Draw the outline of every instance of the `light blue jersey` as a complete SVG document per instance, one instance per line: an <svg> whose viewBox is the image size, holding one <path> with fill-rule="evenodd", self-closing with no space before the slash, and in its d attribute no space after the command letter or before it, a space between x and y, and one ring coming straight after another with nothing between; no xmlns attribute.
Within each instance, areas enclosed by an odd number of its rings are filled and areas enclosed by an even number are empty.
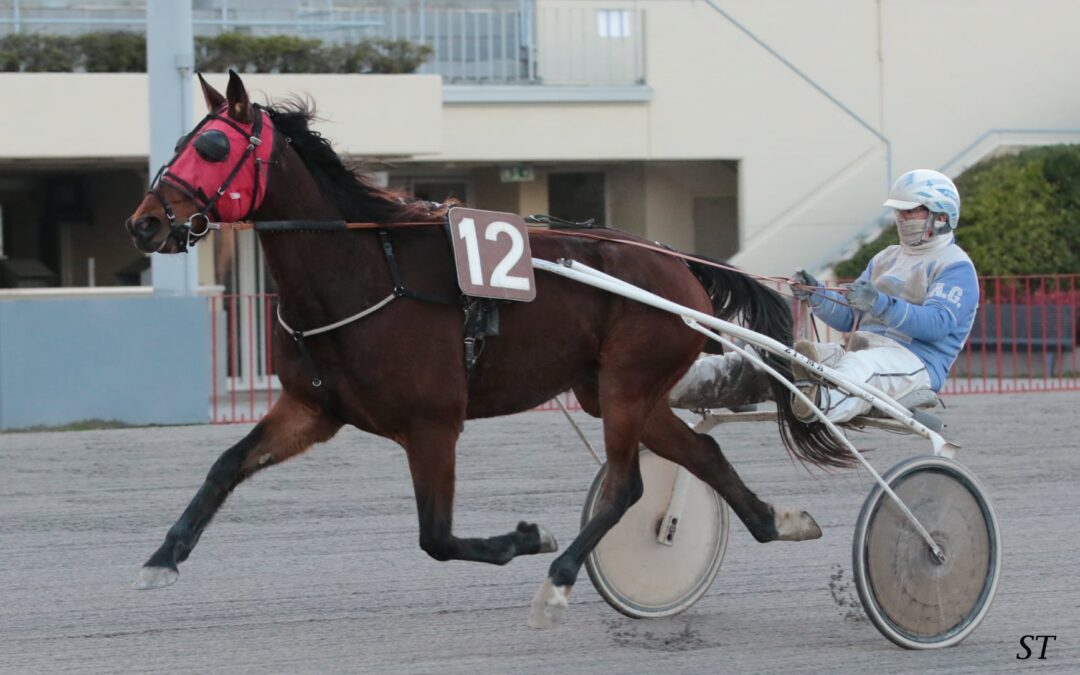
<svg viewBox="0 0 1080 675"><path fill-rule="evenodd" d="M858 278L870 281L880 292L873 309L862 317L858 330L884 335L903 345L917 356L927 368L934 391L940 390L972 327L979 300L979 288L975 268L967 254L950 237L939 245L929 244L926 250L906 249L899 245L890 246L876 255ZM840 294L833 291L818 290L810 297L813 313L834 329L847 332L853 328L855 314Z"/></svg>

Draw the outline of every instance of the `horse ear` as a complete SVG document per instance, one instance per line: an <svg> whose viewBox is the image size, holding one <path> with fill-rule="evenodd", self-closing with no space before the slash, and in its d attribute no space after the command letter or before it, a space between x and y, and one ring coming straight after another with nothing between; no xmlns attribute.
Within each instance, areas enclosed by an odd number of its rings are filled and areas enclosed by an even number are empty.
<svg viewBox="0 0 1080 675"><path fill-rule="evenodd" d="M205 101L209 112L213 113L226 101L225 97L219 92L206 82L200 73L196 73L200 83Z"/></svg>
<svg viewBox="0 0 1080 675"><path fill-rule="evenodd" d="M234 71L230 69L226 94L228 106L228 115L238 123L246 124L251 123L253 119L252 109L248 95L244 86L238 74Z"/></svg>

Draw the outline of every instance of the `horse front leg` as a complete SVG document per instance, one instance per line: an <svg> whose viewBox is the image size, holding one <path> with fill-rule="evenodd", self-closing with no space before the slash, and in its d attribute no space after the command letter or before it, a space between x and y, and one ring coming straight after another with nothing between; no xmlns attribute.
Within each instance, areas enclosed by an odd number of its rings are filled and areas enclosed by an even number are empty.
<svg viewBox="0 0 1080 675"><path fill-rule="evenodd" d="M533 628L549 628L560 622L578 574L587 557L605 535L643 494L643 486L638 457L638 443L647 406L645 401L617 404L605 401L603 418L605 447L607 458L607 474L600 500L593 516L566 550L552 562L547 578L534 596L529 614L528 625ZM600 407L585 402L586 410Z"/></svg>
<svg viewBox="0 0 1080 675"><path fill-rule="evenodd" d="M405 434L402 444L406 450L414 487L419 523L419 542L421 549L436 560L464 560L503 565L519 555L553 552L559 548L555 537L543 527L522 521L511 533L485 538L458 538L452 532L452 515L455 480L455 450L459 425L453 424L442 428L428 425Z"/></svg>
<svg viewBox="0 0 1080 675"><path fill-rule="evenodd" d="M328 440L340 429L342 423L306 406L285 392L266 416L248 435L221 455L211 468L204 482L180 517L169 530L163 543L146 562L133 586L137 589L159 588L174 583L178 577L178 564L187 559L202 533L231 491L244 480L260 470L301 453L316 443Z"/></svg>

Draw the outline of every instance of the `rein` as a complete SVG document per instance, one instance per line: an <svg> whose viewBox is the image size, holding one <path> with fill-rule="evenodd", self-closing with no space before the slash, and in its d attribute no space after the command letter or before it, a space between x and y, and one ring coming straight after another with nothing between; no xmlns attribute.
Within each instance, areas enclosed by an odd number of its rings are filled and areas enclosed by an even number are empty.
<svg viewBox="0 0 1080 675"><path fill-rule="evenodd" d="M296 231L333 231L394 228L401 227L440 226L444 221L391 222L393 223L325 221L289 220L285 221L263 221L215 222L208 223L208 229L223 231L243 231L248 230L273 232Z"/></svg>
<svg viewBox="0 0 1080 675"><path fill-rule="evenodd" d="M298 231L334 231L433 226L443 225L442 221L393 222L389 223L332 221L287 220L289 221L262 221L212 222L207 224L207 229L223 231L240 231L249 230L271 232ZM739 268L660 246L632 240L607 237L591 233L570 231L562 228L529 227L529 233L547 236L562 236L591 239L639 247L666 255L729 271L739 272L757 280L802 287L808 290L830 290L842 293L843 288L826 286L811 287L800 284L791 284L785 277L758 275Z"/></svg>
<svg viewBox="0 0 1080 675"><path fill-rule="evenodd" d="M211 230L273 232L378 230L394 282L394 288L390 294L375 304L351 316L317 328L301 330L292 327L283 319L280 304L276 313L277 321L297 345L304 363L312 378L311 382L327 406L331 405L328 392L323 388L323 378L305 343L306 338L332 331L375 313L399 297L404 297L449 304L453 302L442 298L430 297L410 291L402 283L389 238L389 231L399 228L444 226L445 221L407 221L387 223L308 220L287 220L283 221L257 221L207 222L202 237ZM660 246L627 239L612 238L590 233L538 227L529 227L529 233L545 236L564 236L590 239L634 246L666 255L708 266L741 273L758 280L789 284L788 279L753 274L732 266L684 253ZM471 368L477 354L466 359L467 366ZM817 289L838 290L827 287L816 287Z"/></svg>

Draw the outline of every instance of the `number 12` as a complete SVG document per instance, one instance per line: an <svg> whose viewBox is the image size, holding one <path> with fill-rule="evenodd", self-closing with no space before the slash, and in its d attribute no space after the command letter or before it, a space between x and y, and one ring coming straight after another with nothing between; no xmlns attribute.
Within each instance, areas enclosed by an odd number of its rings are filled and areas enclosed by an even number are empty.
<svg viewBox="0 0 1080 675"><path fill-rule="evenodd" d="M488 241L495 242L502 233L510 237L511 243L510 250L495 267L491 275L489 286L519 290L530 290L529 278L507 274L521 258L524 250L524 244L521 232L510 224L502 221L491 222L485 229L484 238ZM484 286L484 282L475 222L474 218L463 218L459 225L459 238L465 241L470 279L471 283L477 286Z"/></svg>

